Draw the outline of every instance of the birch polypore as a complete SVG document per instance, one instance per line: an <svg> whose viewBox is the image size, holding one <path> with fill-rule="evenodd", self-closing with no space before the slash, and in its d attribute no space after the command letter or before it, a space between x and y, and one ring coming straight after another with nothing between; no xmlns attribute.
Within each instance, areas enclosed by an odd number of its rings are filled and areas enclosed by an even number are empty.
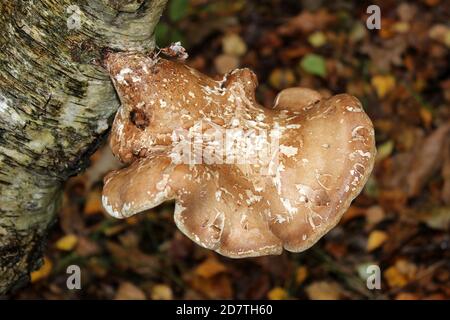
<svg viewBox="0 0 450 320"><path fill-rule="evenodd" d="M110 173L105 179L103 202L106 209L114 217L125 218L170 200L175 200L174 220L179 229L197 244L229 257L237 258L281 253L283 248L296 252L309 248L334 226L363 187L372 170L376 151L372 124L357 98L342 93L325 100L313 89L291 88L280 92L272 109L262 107L255 99L256 77L250 69L236 69L217 82L182 63L139 54L115 53L107 57L106 64L122 104L113 123L110 139L111 150L129 167ZM193 148L193 155L179 154L180 144ZM177 132L185 132L181 139L177 139ZM270 153L258 153L264 149Z"/></svg>

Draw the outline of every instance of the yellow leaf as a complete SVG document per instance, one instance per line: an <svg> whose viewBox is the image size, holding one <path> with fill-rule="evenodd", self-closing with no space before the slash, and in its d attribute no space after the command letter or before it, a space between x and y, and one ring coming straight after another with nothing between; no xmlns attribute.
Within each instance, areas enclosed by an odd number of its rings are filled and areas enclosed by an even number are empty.
<svg viewBox="0 0 450 320"><path fill-rule="evenodd" d="M394 77L390 75L379 75L372 77L371 82L372 86L376 89L377 95L381 98L382 98L395 87L396 82Z"/></svg>
<svg viewBox="0 0 450 320"><path fill-rule="evenodd" d="M173 298L173 294L172 289L168 286L164 284L158 284L154 286L153 287L151 291L151 299L154 300L172 300Z"/></svg>
<svg viewBox="0 0 450 320"><path fill-rule="evenodd" d="M407 278L394 266L390 266L384 273L384 276L388 284L391 288L397 288L405 286L408 282Z"/></svg>
<svg viewBox="0 0 450 320"><path fill-rule="evenodd" d="M52 264L51 260L47 257L44 257L43 260L43 265L37 270L31 273L30 278L31 276L31 282L34 283L49 276L51 272L52 268Z"/></svg>
<svg viewBox="0 0 450 320"><path fill-rule="evenodd" d="M204 261L196 268L195 273L200 276L204 278L210 278L220 273L227 271L226 266L219 262L216 258L212 257L210 257Z"/></svg>
<svg viewBox="0 0 450 320"><path fill-rule="evenodd" d="M279 287L276 287L269 291L267 295L268 299L273 300L284 300L288 298L288 293L283 288Z"/></svg>
<svg viewBox="0 0 450 320"><path fill-rule="evenodd" d="M318 281L311 284L306 288L306 292L310 300L337 300L341 298L342 289L337 283L324 281Z"/></svg>
<svg viewBox="0 0 450 320"><path fill-rule="evenodd" d="M78 239L76 235L70 234L65 236L64 236L57 241L56 244L56 248L60 250L66 251L70 251L73 250L76 245L78 241Z"/></svg>
<svg viewBox="0 0 450 320"><path fill-rule="evenodd" d="M388 239L388 235L383 231L377 230L373 230L370 234L368 238L367 245L367 251L372 251L378 248Z"/></svg>
<svg viewBox="0 0 450 320"><path fill-rule="evenodd" d="M296 271L296 284L299 285L304 282L308 275L308 271L306 267L302 266L300 267L298 267Z"/></svg>

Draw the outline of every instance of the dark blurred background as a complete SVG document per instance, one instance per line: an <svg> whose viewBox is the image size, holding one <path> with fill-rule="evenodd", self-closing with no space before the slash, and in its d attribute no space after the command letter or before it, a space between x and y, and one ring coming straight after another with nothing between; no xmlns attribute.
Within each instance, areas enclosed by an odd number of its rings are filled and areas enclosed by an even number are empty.
<svg viewBox="0 0 450 320"><path fill-rule="evenodd" d="M120 166L106 145L93 155L90 168L82 175L73 178L66 184L64 199L57 222L51 232L44 265L31 275L32 283L15 294L13 298L74 299L194 299L198 298L251 299L450 299L450 293L450 54L450 2L443 0L393 1L245 0L171 0L157 29L157 42L160 48L180 40L189 52L188 64L211 76L217 76L238 67L250 67L258 76L260 84L257 90L258 101L269 107L279 91L286 87L299 86L314 88L326 96L346 92L358 97L374 123L377 141L378 153L373 174L360 196L354 202L339 224L310 250L297 254L285 252L280 256L233 260L201 248L193 243L178 231L173 222L173 203L124 220L116 220L105 213L101 204L102 179L105 173ZM381 9L382 22L380 31L366 29L367 7L376 3ZM81 290L68 290L66 268L73 263L81 267ZM381 271L381 290L369 290L366 285L368 265L378 265Z"/></svg>

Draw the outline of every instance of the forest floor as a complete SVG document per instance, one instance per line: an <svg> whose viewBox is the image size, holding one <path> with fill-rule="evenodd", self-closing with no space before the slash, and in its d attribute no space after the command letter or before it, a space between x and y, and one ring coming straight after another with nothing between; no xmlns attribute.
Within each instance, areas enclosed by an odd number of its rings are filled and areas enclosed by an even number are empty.
<svg viewBox="0 0 450 320"><path fill-rule="evenodd" d="M56 225L51 229L44 265L31 275L32 283L15 294L13 298L74 299L194 299L198 298L249 299L450 299L450 25L450 2L441 0L401 1L380 1L382 25L380 30L367 30L366 1L283 1L279 0L243 1L172 0L157 31L158 44L162 47L180 39L189 52L188 64L211 76L217 76L237 67L250 67L258 76L257 98L268 108L281 88L296 86L314 88L325 96L345 92L355 95L361 100L375 127L378 153L372 177L336 227L311 249L301 253L284 252L281 256L275 256L237 260L229 259L197 246L178 231L173 221L173 204L169 203L124 220L117 220L107 215L101 205L102 178L106 172L119 166L106 145L93 155L89 170L66 183L63 202ZM81 290L68 290L66 267L75 264L81 267ZM371 264L380 267L380 289L369 290L366 284Z"/></svg>

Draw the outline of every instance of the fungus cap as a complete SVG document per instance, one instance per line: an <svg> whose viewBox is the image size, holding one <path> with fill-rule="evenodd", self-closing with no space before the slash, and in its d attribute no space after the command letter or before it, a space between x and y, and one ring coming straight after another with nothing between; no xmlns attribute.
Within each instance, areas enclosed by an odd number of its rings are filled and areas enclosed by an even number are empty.
<svg viewBox="0 0 450 320"><path fill-rule="evenodd" d="M106 64L122 104L113 123L110 140L113 153L130 166L113 172L106 176L103 192L103 204L107 211L115 217L124 218L156 206L167 200L175 200L174 220L179 229L197 244L230 257L237 258L281 253L283 248L295 252L306 250L338 223L340 218L364 186L372 170L376 153L373 126L358 100L348 94L340 94L324 100L317 91L303 88L292 88L284 90L279 94L272 109L262 107L255 101L256 76L248 69L238 69L224 76L223 80L215 81L182 63L136 54L115 53L108 56ZM179 148L194 147L199 141L189 142L197 133L201 133L202 161L191 156L186 162L174 156ZM250 143L223 144L220 151L216 143L229 132L238 132L233 141ZM255 157L256 145L272 148L268 157ZM244 140L254 136L245 133L256 132L256 140Z"/></svg>

